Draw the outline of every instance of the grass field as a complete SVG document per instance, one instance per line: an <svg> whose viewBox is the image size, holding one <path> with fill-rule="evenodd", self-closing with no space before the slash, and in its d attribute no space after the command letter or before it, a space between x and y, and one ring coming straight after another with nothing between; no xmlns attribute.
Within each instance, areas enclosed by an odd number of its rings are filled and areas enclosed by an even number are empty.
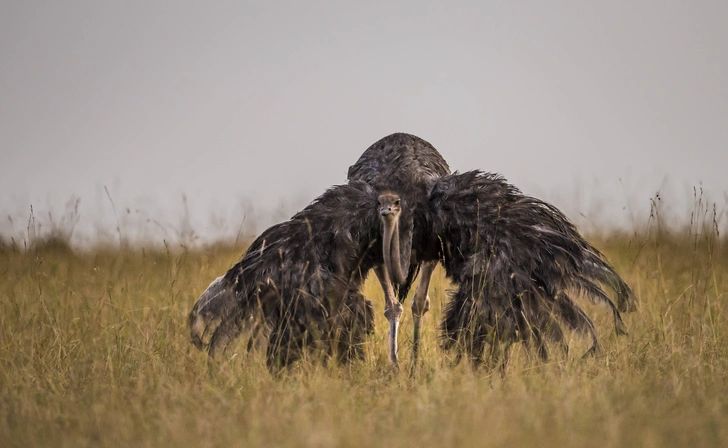
<svg viewBox="0 0 728 448"><path fill-rule="evenodd" d="M238 259L244 247L217 245L192 250L100 247L74 252L62 241L47 241L28 248L7 242L0 248L0 446L429 446L728 446L728 247L709 218L673 231L660 230L655 219L643 231L592 238L636 292L639 311L623 316L631 334L615 338L606 309L584 305L597 322L604 352L597 357L581 359L588 342L573 335L571 355L566 359L555 356L545 364L518 346L504 375L482 370L474 371L465 363L453 367L447 353L438 350L436 329L448 286L439 271L431 287L432 309L426 317L422 367L410 378L411 315L406 312L399 349L406 368L394 372L388 365L381 291L371 277L364 292L376 304L377 331L368 344L366 361L345 366L300 366L275 379L267 372L261 350L246 353L244 342L209 370L206 357L191 345L185 316L200 293Z"/></svg>

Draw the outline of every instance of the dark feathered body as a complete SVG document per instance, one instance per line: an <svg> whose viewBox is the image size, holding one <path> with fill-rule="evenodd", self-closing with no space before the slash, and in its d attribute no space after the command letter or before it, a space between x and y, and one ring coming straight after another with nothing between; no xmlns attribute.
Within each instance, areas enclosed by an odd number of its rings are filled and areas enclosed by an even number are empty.
<svg viewBox="0 0 728 448"><path fill-rule="evenodd" d="M381 139L370 146L349 169L347 178L351 181L362 181L374 186L381 191L394 191L408 205L402 208L410 214L400 219L401 260L409 260L411 256L413 234L419 225L412 218L427 202L428 191L435 180L450 173L450 168L440 153L428 142L414 135L403 133L395 133ZM414 264L411 268L406 284L399 287L398 292L400 302L404 299L416 274L418 265Z"/></svg>
<svg viewBox="0 0 728 448"><path fill-rule="evenodd" d="M448 305L442 327L445 347L451 347L460 341L474 358L479 359L487 342L495 346L498 342L535 341L542 355L546 356L544 339L564 343L559 322L573 329L590 334L596 350L596 338L593 323L570 297L569 293L580 293L612 308L618 333L624 329L618 309L601 289L600 283L616 291L619 310L626 311L633 307L631 291L600 253L581 236L574 225L554 206L523 194L498 175L473 171L443 177L434 184L429 199L429 210L418 219L428 222L423 242L415 242L423 248L423 258L438 258L445 267L447 275L457 286Z"/></svg>
<svg viewBox="0 0 728 448"><path fill-rule="evenodd" d="M429 184L433 180L450 173L450 169L447 163L438 151L428 142L411 134L401 133L395 133L381 139L370 146L360 157L356 163L349 168L347 177L349 181L356 180L374 184L386 183L401 195L403 187L413 184Z"/></svg>
<svg viewBox="0 0 728 448"><path fill-rule="evenodd" d="M211 333L209 342L211 354L237 336L246 321L264 322L269 329L268 362L271 367L286 365L299 357L305 347L322 347L329 353L334 350L344 357L359 356L365 335L373 330L372 307L358 291L370 268L382 262L377 194L367 183L355 182L331 188L290 220L269 228L254 241L239 262L208 288L189 315L193 336L205 333L204 329L195 328L196 321L205 324L213 316L221 317L222 323ZM234 295L236 306L220 308ZM197 346L204 346L203 338L197 337ZM213 315L206 315L206 305Z"/></svg>

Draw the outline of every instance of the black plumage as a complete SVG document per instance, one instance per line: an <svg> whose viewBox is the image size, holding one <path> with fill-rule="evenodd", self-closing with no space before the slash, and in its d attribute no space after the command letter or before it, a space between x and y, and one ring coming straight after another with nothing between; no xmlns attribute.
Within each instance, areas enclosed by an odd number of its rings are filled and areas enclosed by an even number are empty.
<svg viewBox="0 0 728 448"><path fill-rule="evenodd" d="M377 193L369 184L354 181L328 190L288 221L270 227L253 242L240 261L222 277L216 280L200 298L190 313L190 323L193 340L199 348L208 347L212 356L238 336L246 322L263 323L269 333L267 354L269 367L274 369L289 364L299 358L307 348L321 348L326 355L335 354L343 359L362 356L362 345L367 334L373 331L372 305L359 292L368 271L376 264L382 264Z"/></svg>
<svg viewBox="0 0 728 448"><path fill-rule="evenodd" d="M451 295L441 327L444 348L462 348L476 361L482 360L487 344L495 351L498 346L520 341L533 342L542 357L546 358L545 340L557 342L567 348L559 322L570 328L590 335L594 352L598 348L594 324L569 294L580 294L611 309L618 334L626 331L619 312L634 309L634 298L631 290L597 249L587 242L563 213L552 205L525 195L498 175L476 171L442 177L432 187L427 211L416 217L427 231L419 243L422 258L439 259L456 288ZM616 307L599 285L607 286L615 291L617 300Z"/></svg>
<svg viewBox="0 0 728 448"><path fill-rule="evenodd" d="M366 149L354 165L350 166L348 170L347 179L361 181L371 184L390 183L390 187L401 194L399 187L407 187L413 184L431 184L431 181L450 173L450 168L440 153L428 142L411 134L401 133L394 133L379 140Z"/></svg>

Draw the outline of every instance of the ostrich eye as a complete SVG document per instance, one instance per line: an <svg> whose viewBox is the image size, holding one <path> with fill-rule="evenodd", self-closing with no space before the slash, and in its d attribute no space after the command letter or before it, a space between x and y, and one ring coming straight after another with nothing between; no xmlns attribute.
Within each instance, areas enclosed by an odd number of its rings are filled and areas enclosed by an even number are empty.
<svg viewBox="0 0 728 448"><path fill-rule="evenodd" d="M399 206L400 204L400 200L396 200L394 204L394 205Z"/></svg>

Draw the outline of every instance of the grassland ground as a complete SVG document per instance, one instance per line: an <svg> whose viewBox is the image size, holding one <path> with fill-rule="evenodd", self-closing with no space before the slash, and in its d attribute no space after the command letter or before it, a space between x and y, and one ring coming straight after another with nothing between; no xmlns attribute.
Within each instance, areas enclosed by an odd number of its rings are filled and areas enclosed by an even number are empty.
<svg viewBox="0 0 728 448"><path fill-rule="evenodd" d="M728 245L710 225L667 232L652 226L644 232L591 238L635 290L640 309L624 316L630 335L615 337L607 310L584 304L597 323L603 349L599 356L581 359L588 342L573 334L571 355L541 362L518 345L505 373L471 369L465 362L452 367L452 358L437 347L437 327L449 287L440 270L435 276L431 289L432 308L425 318L422 364L412 378L406 368L394 372L387 363L387 325L382 313L382 295L372 275L364 292L376 305L377 329L367 344L365 361L342 366L302 365L274 379L266 369L262 350L246 351L243 340L209 370L206 356L191 345L185 316L210 281L236 262L245 247L214 245L192 250L100 247L74 251L60 241L21 248L6 242L0 249L0 446L14 446L470 446L660 446L728 446ZM412 316L406 312L399 349L407 367L411 350Z"/></svg>

